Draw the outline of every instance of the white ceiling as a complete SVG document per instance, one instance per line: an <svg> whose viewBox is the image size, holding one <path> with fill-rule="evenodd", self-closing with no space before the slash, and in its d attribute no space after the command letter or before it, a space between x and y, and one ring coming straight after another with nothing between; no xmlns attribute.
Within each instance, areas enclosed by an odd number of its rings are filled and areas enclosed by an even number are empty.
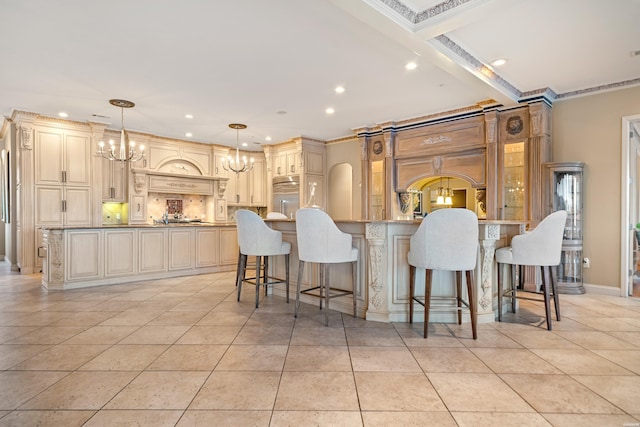
<svg viewBox="0 0 640 427"><path fill-rule="evenodd" d="M0 38L3 44L0 69L0 114L9 117L14 109L54 116L65 110L71 120L107 122L114 129L120 128L120 110L107 103L112 97L135 101L136 107L125 112L126 129L201 142L235 145L235 132L226 126L235 121L249 125L239 136L257 150L269 135L273 144L299 135L325 140L351 135L354 128L428 115L470 106L491 98L507 106L547 88L546 97L567 97L640 83L640 57L630 53L640 50L640 0L631 0L363 0L179 0L120 0L100 1L1 0ZM507 64L493 71L488 63L499 57L508 58ZM406 71L403 65L412 59L419 64L415 71ZM341 96L333 91L338 84L347 89ZM326 107L335 107L335 115L324 114Z"/></svg>

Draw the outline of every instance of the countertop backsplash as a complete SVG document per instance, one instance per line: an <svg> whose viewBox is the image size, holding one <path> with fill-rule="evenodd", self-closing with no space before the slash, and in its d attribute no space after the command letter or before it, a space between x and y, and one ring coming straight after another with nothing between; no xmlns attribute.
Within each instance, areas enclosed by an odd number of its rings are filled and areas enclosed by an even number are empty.
<svg viewBox="0 0 640 427"><path fill-rule="evenodd" d="M167 200L182 200L182 210L181 214L183 218L198 219L207 220L206 215L206 211L205 196L199 195L183 195L175 194L153 193L149 193L148 198L147 212L148 216L155 220L161 218L167 208Z"/></svg>

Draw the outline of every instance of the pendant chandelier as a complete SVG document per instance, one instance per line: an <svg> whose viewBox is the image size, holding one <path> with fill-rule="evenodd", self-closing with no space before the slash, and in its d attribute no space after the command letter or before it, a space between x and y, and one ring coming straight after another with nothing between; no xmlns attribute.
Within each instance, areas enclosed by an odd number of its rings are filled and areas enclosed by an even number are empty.
<svg viewBox="0 0 640 427"><path fill-rule="evenodd" d="M124 108L131 108L135 106L134 102L120 99L113 99L109 100L110 104L121 108L121 130L120 143L117 150L113 140L109 140L109 148L105 151L105 143L100 140L98 154L106 159L124 162L135 162L144 159L144 145L139 146L139 152L136 148L135 142L129 140L128 134L124 127Z"/></svg>
<svg viewBox="0 0 640 427"><path fill-rule="evenodd" d="M450 177L447 178L447 186L446 190L442 185L442 175L440 178L440 185L437 190L437 194L436 205L447 205L451 206L453 203L452 199L453 195L453 191L450 187Z"/></svg>
<svg viewBox="0 0 640 427"><path fill-rule="evenodd" d="M254 160L252 157L248 162L246 156L242 156L241 160L239 153L239 130L248 128L245 124L236 123L232 123L228 125L231 129L236 129L236 149L235 160L230 154L227 158L222 164L224 170L234 172L237 174L244 172L247 172L253 169L254 164Z"/></svg>

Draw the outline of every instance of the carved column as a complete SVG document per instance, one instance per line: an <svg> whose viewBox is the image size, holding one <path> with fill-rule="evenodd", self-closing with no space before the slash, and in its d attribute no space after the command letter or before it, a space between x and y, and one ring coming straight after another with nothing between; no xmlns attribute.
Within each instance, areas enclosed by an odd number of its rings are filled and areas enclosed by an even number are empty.
<svg viewBox="0 0 640 427"><path fill-rule="evenodd" d="M64 231L60 229L50 229L43 232L43 245L47 251L47 258L43 264L42 285L48 289L63 289L64 285L64 244L63 235Z"/></svg>
<svg viewBox="0 0 640 427"><path fill-rule="evenodd" d="M35 212L34 207L35 203L34 162L33 142L34 136L34 116L25 117L20 115L16 120L20 161L16 166L20 176L18 180L19 184L16 190L17 202L17 210L16 215L18 223L16 233L19 238L17 242L17 264L22 274L31 274L35 272Z"/></svg>
<svg viewBox="0 0 640 427"><path fill-rule="evenodd" d="M370 211L370 205L369 201L370 195L370 186L369 179L370 169L368 152L369 136L367 135L359 134L358 136L360 144L361 160L361 183L362 181L361 190L361 219L369 219Z"/></svg>
<svg viewBox="0 0 640 427"><path fill-rule="evenodd" d="M367 292L368 294L365 298L367 302L366 313L366 320L389 322L389 293L390 286L385 285L385 275L384 260L386 233L386 224L381 222L373 222L366 224L366 237L368 249L369 268Z"/></svg>
<svg viewBox="0 0 640 427"><path fill-rule="evenodd" d="M486 215L487 219L499 219L498 193L501 187L498 181L499 177L498 170L498 122L497 111L485 111L485 131L487 164L486 177Z"/></svg>
<svg viewBox="0 0 640 427"><path fill-rule="evenodd" d="M494 257L497 244L501 233L499 224L485 224L480 226L481 251L480 254L480 276L477 280L476 287L478 293L477 298L477 306L478 318L483 320L478 323L490 322L494 322L493 301L493 284L497 283L494 277L495 267Z"/></svg>

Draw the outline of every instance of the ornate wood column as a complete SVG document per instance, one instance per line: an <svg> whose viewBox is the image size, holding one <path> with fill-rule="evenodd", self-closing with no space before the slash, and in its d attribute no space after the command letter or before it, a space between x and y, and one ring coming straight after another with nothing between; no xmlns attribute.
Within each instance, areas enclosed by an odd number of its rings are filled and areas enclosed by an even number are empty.
<svg viewBox="0 0 640 427"><path fill-rule="evenodd" d="M17 136L18 158L16 164L17 171L16 178L16 199L17 204L16 221L17 265L22 274L34 274L35 260L35 207L34 158L33 146L35 114L27 113L21 113L13 118L17 126Z"/></svg>
<svg viewBox="0 0 640 427"><path fill-rule="evenodd" d="M368 273L367 294L366 320L389 322L389 297L390 291L389 287L385 282L385 270L384 266L385 254L385 244L387 227L385 223L379 222L366 223L366 237L368 249Z"/></svg>

